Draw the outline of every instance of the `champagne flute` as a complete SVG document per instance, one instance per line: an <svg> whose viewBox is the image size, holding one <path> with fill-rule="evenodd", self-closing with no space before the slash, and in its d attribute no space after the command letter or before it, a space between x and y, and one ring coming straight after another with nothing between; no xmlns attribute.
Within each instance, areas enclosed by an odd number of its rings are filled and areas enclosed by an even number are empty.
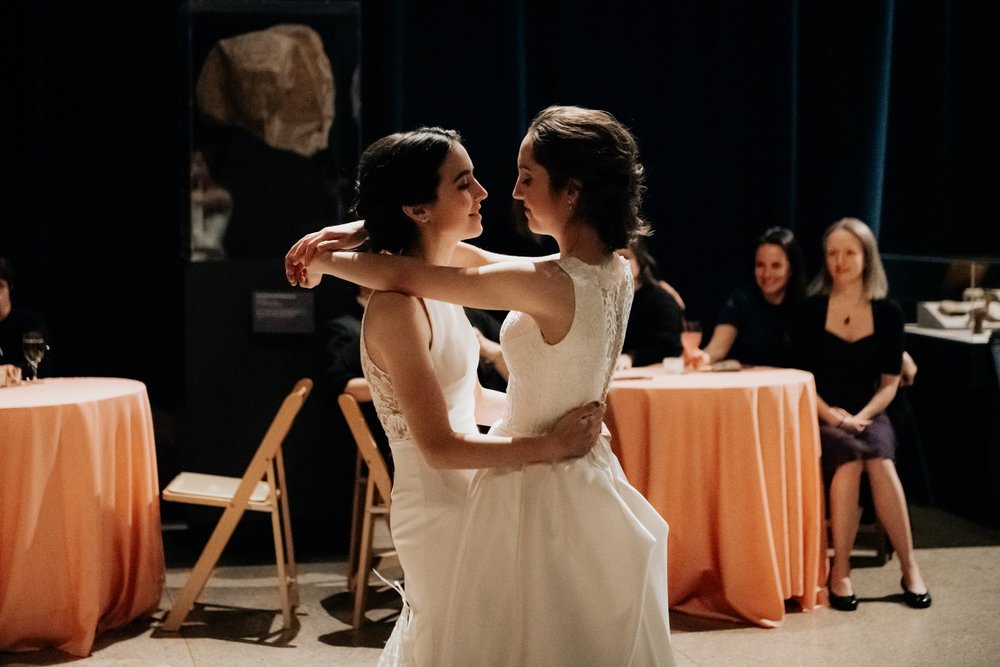
<svg viewBox="0 0 1000 667"><path fill-rule="evenodd" d="M23 355L31 368L32 380L38 380L38 367L44 357L47 347L43 333L39 331L28 331L23 334L22 343L22 347Z"/></svg>
<svg viewBox="0 0 1000 667"><path fill-rule="evenodd" d="M683 348L685 361L686 365L691 365L694 353L699 349L702 338L702 334L701 323L696 320L691 320L683 319L681 329L681 343Z"/></svg>

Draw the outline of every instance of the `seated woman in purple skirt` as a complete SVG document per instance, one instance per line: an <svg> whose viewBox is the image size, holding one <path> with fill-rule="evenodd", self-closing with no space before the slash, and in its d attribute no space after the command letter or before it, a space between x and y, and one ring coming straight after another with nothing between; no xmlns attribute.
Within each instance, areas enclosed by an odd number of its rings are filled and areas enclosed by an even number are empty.
<svg viewBox="0 0 1000 667"><path fill-rule="evenodd" d="M841 611L853 611L859 606L850 578L850 554L857 532L861 472L868 473L875 509L899 558L902 574L901 584L906 604L917 609L930 606L931 598L914 556L907 504L894 463L896 439L892 426L884 412L897 392L903 355L903 317L897 304L886 299L887 281L873 233L862 221L848 217L829 226L824 236L825 265L809 289L813 295L800 306L792 332L793 347L798 366L815 374L824 475L828 485L830 521L834 552L829 583L830 606Z"/></svg>

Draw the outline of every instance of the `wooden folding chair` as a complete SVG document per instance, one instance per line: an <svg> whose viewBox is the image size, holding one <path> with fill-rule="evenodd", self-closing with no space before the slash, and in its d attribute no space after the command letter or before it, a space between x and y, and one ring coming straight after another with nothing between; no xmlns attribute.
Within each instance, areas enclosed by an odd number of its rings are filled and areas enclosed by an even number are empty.
<svg viewBox="0 0 1000 667"><path fill-rule="evenodd" d="M347 565L347 585L349 590L353 592L355 576L357 572L361 532L363 521L365 496L368 479L367 468L360 448L355 447L356 459L354 483L352 493L352 505L348 560ZM342 392L353 396L358 404L371 403L370 389L365 378L359 377L350 379Z"/></svg>
<svg viewBox="0 0 1000 667"><path fill-rule="evenodd" d="M393 549L379 550L377 555L373 547L374 519L383 519L388 527L391 498L391 479L385 461L380 452L357 401L351 394L343 393L338 397L338 402L353 436L360 455L366 467L364 501L363 509L359 514L361 521L360 536L356 532L356 522L352 522L350 566L356 564L356 569L351 574L349 582L354 594L353 627L359 628L365 620L364 612L367 599L369 577L374 556L382 557L394 554ZM359 480L364 472L359 462L356 472ZM355 547L354 540L359 540Z"/></svg>
<svg viewBox="0 0 1000 667"><path fill-rule="evenodd" d="M360 450L356 449L356 457L355 474L352 497L352 506L348 561L347 562L347 586L350 591L354 591L355 576L358 568L359 550L364 513L366 491L368 482L367 468Z"/></svg>
<svg viewBox="0 0 1000 667"><path fill-rule="evenodd" d="M280 602L285 629L293 628L292 609L299 604L296 569L282 451L282 444L294 420L312 389L313 382L308 378L299 380L284 400L242 477L230 477L187 472L179 473L162 492L162 500L226 508L161 628L166 631L178 631L210 577L224 548L246 510L271 513Z"/></svg>

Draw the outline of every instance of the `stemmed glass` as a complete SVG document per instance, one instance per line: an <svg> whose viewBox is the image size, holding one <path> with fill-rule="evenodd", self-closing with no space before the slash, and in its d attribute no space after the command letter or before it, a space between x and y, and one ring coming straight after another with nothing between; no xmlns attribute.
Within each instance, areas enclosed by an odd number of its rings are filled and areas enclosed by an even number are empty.
<svg viewBox="0 0 1000 667"><path fill-rule="evenodd" d="M694 358L694 353L698 350L701 343L702 335L701 322L694 320L683 319L681 329L681 343L683 348L686 365L691 365Z"/></svg>
<svg viewBox="0 0 1000 667"><path fill-rule="evenodd" d="M32 380L38 380L38 367L44 357L47 347L43 333L39 331L28 331L23 334L22 343L22 347L23 355L31 368Z"/></svg>

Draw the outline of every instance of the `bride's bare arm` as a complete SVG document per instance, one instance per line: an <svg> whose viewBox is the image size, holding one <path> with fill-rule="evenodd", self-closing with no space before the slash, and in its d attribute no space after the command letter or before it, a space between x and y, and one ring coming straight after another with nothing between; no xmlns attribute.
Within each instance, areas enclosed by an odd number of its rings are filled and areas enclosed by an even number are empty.
<svg viewBox="0 0 1000 667"><path fill-rule="evenodd" d="M548 261L558 259L559 255L555 254L533 257L507 255L486 250L465 242L460 242L457 247L452 259L452 264L456 266L469 267L479 267L491 264L521 260L534 261Z"/></svg>
<svg viewBox="0 0 1000 667"><path fill-rule="evenodd" d="M365 344L373 362L389 374L405 420L427 461L435 468L465 468L514 467L530 463L551 461L580 456L588 452L598 438L604 406L594 403L573 410L556 423L551 431L543 435L511 438L453 431L448 419L448 408L441 389L437 382L429 352L431 332L424 309L418 300L398 293L378 293L371 298L366 315Z"/></svg>
<svg viewBox="0 0 1000 667"><path fill-rule="evenodd" d="M416 258L381 254L335 252L316 255L299 282L304 287L315 287L326 273L379 291L392 291L489 310L517 310L532 315L547 342L556 343L568 332L575 313L574 288L572 280L555 262L514 261L480 267L434 266Z"/></svg>
<svg viewBox="0 0 1000 667"><path fill-rule="evenodd" d="M285 258L285 273L290 285L297 286L304 268L310 264L317 253L348 250L352 250L360 246L367 238L363 219L326 227L304 236L291 247ZM492 252L462 241L457 245L452 264L456 266L475 267L496 263L521 259L532 261L540 261L556 259L558 255L550 255L539 257L521 257Z"/></svg>

